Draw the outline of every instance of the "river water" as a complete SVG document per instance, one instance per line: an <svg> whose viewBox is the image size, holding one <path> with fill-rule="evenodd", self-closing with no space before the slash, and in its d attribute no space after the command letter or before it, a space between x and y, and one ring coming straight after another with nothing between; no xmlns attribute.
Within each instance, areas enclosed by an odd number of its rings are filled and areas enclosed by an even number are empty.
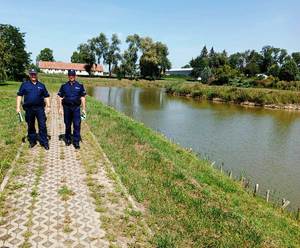
<svg viewBox="0 0 300 248"><path fill-rule="evenodd" d="M231 169L236 177L243 176L249 178L252 183L259 183L261 195L267 189L271 189L273 201L279 202L283 198L290 200L293 208L300 207L300 113L281 110L270 110L251 107L247 108L237 105L202 101L166 95L163 89L139 88L96 87L89 89L89 93L97 99L110 106L143 123L147 126L166 135L170 139L184 147L191 148L196 152L209 159L216 162L216 166L223 164L225 169Z"/></svg>

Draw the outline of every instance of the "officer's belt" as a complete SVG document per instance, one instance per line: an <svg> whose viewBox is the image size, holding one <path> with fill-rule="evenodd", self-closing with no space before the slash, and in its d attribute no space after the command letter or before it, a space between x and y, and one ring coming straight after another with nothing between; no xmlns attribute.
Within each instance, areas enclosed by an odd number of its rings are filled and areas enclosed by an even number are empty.
<svg viewBox="0 0 300 248"><path fill-rule="evenodd" d="M80 99L78 100L73 101L67 100L65 98L62 100L62 104L65 106L72 107L77 107L81 105L81 101Z"/></svg>

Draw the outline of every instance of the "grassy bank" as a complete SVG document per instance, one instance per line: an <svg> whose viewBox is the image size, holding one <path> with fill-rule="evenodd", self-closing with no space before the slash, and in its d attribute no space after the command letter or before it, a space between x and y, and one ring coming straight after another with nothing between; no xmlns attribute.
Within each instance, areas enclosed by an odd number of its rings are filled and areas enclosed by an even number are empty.
<svg viewBox="0 0 300 248"><path fill-rule="evenodd" d="M129 192L141 203L146 207L146 221L154 231L153 245L157 247L300 247L300 226L296 222L272 207L263 200L258 198L254 198L244 191L238 183L234 182L219 172L211 168L208 161L200 160L194 155L179 147L142 125L89 97L88 102L88 124L111 161L114 163L116 171Z"/></svg>
<svg viewBox="0 0 300 248"><path fill-rule="evenodd" d="M22 142L22 138L25 134L25 125L19 123L17 115L15 109L15 104L17 84L12 82L8 82L8 83L0 85L1 96L0 99L0 184L16 155L17 151L20 146Z"/></svg>
<svg viewBox="0 0 300 248"><path fill-rule="evenodd" d="M176 95L193 97L194 98L200 98L210 100L218 99L227 102L231 102L239 104L247 102L253 103L257 105L263 106L270 105L284 105L291 104L300 105L300 92L295 91L279 90L270 89L254 88L242 88L226 86L210 86L202 84L196 83L191 84L183 83L175 83L167 86L167 93Z"/></svg>
<svg viewBox="0 0 300 248"><path fill-rule="evenodd" d="M281 90L261 88L247 88L227 86L215 86L198 83L189 82L187 83L186 78L174 77L167 77L161 80L152 81L144 80L138 80L140 81L124 79L120 80L113 78L100 78L78 77L79 81L84 83L85 87L98 86L127 87L138 87L145 88L149 87L166 88L167 93L175 95L184 96L207 100L230 102L239 104L263 106L271 108L277 108L300 109L300 92L298 91ZM50 89L56 89L59 85L67 80L66 75L52 75L40 74L41 81L46 83Z"/></svg>
<svg viewBox="0 0 300 248"><path fill-rule="evenodd" d="M101 86L124 87L141 87L145 88L150 87L165 87L169 84L186 82L186 79L181 77L170 77L164 78L160 80L154 80L152 81L140 79L141 80L136 80L122 79L120 80L116 78L94 77L82 77L78 76L77 79L80 82L84 83L87 87L90 86ZM67 81L67 77L68 76L60 74L56 75L42 74L43 73L39 74L39 79L43 82L52 84L63 83Z"/></svg>
<svg viewBox="0 0 300 248"><path fill-rule="evenodd" d="M290 217L259 198L254 198L244 191L238 183L231 180L219 172L211 168L208 161L200 160L193 154L176 145L171 143L163 137L139 123L89 97L88 102L88 116L87 123L105 152L114 165L117 173L130 194L139 202L145 206L145 220L154 232L154 236L152 242L154 247L258 247L300 247L300 225ZM1 106L0 113L1 161L7 160L6 167L10 166L10 161L14 158L17 149L25 132L24 128L20 131L15 113L15 96L19 83L10 83L1 87L2 95L0 99ZM49 91L56 92L61 82L54 79L46 81Z"/></svg>

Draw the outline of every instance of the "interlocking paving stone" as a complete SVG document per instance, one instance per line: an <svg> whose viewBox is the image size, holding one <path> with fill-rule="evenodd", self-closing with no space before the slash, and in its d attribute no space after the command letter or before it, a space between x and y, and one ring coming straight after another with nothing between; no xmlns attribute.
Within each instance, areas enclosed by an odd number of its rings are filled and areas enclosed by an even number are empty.
<svg viewBox="0 0 300 248"><path fill-rule="evenodd" d="M101 228L100 215L96 211L85 180L86 175L80 160L76 159L76 150L71 146L66 146L59 140L58 136L64 132L63 127L64 127L62 118L58 113L55 99L52 98L52 107L48 128L48 132L51 136L50 144L50 150L45 152L45 157L42 163L44 167L44 172L41 177L38 186L38 196L33 204L33 198L31 194L36 176L35 171L38 165L34 158L38 157L41 148L37 146L30 150L30 156L31 160L26 164L27 174L13 179L26 186L14 191L14 193L8 196L7 205L11 207L8 214L2 221L4 224L0 226L0 247L4 246L9 247L18 247L24 244L25 239L24 234L29 231L33 234L29 238L30 247L109 247L109 243L104 237L106 232ZM63 200L58 193L59 189L65 185L74 192L67 200ZM28 226L28 222L31 216L32 225Z"/></svg>

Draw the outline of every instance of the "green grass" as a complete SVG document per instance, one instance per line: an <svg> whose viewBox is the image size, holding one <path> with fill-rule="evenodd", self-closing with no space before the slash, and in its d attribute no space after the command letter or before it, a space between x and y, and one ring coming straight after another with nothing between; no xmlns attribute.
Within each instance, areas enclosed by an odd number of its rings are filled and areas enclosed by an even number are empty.
<svg viewBox="0 0 300 248"><path fill-rule="evenodd" d="M25 136L25 123L20 124L15 110L16 109L16 105L15 101L17 85L16 83L8 82L6 85L0 84L1 97L0 98L0 160L0 183L1 183L5 175L16 155L18 149L22 143L22 137Z"/></svg>
<svg viewBox="0 0 300 248"><path fill-rule="evenodd" d="M114 163L116 171L129 192L136 200L145 205L147 210L146 221L156 234L152 241L155 247L300 247L300 231L299 224L260 198L254 198L242 189L240 185L209 166L207 161L198 159L195 155L173 144L153 131L108 107L98 102L92 98L88 98L88 105L89 117L87 122L111 161Z"/></svg>
<svg viewBox="0 0 300 248"><path fill-rule="evenodd" d="M115 166L116 171L130 194L134 196L136 200L144 205L146 209L145 217L148 224L154 232L152 244L156 247L300 247L300 228L297 222L260 198L254 198L242 189L240 185L209 166L208 161L199 159L192 153L170 142L160 135L137 122L89 97L88 102L88 116L87 123L97 138L104 151ZM1 154L1 161L5 158L9 160L13 159L20 142L21 133L18 129L17 119L14 114L15 102L16 83L10 83L6 86L0 86L7 93L1 96L1 114L0 124L1 150L6 152ZM54 76L52 81L45 81L50 91L56 91L60 83ZM13 140L4 146L3 141L7 137ZM68 188L60 190L63 196L65 192L70 193Z"/></svg>
<svg viewBox="0 0 300 248"><path fill-rule="evenodd" d="M185 79L179 78L180 79L174 78L167 78L159 80L150 81L141 79L142 80L134 80L124 79L120 80L115 78L101 78L97 77L93 78L87 77L82 77L78 76L77 79L78 81L84 83L85 87L94 86L105 86L128 87L163 87L170 83L177 83L185 81ZM67 81L67 77L68 76L59 74L57 75L52 75L42 74L43 73L39 74L39 78L42 82L46 83L48 87L50 90L59 88L58 87L58 86Z"/></svg>
<svg viewBox="0 0 300 248"><path fill-rule="evenodd" d="M63 185L58 191L58 193L61 197L62 200L67 201L70 197L74 195L74 193L67 185Z"/></svg>
<svg viewBox="0 0 300 248"><path fill-rule="evenodd" d="M277 105L296 104L300 104L300 92L295 91L281 90L272 89L254 88L245 88L226 86L210 86L198 83L177 83L175 84L170 84L166 87L167 93L182 96L190 96L194 98L200 98L208 100L212 100L215 98L219 98L226 102L242 103L247 101L260 105L274 104Z"/></svg>

